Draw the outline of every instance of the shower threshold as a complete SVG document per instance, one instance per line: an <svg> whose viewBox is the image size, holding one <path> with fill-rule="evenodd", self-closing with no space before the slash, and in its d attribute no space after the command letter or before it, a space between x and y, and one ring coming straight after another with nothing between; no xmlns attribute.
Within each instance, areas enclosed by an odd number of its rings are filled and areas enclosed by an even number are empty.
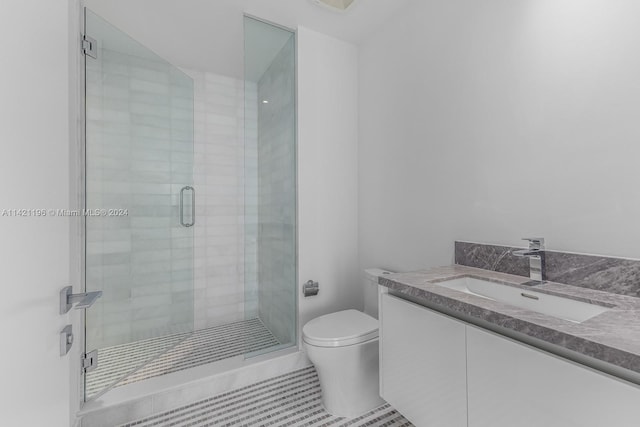
<svg viewBox="0 0 640 427"><path fill-rule="evenodd" d="M254 318L196 331L145 340L106 348L98 350L98 368L86 374L86 395L88 399L95 398L107 390L141 381L246 354L255 353L281 344L258 318Z"/></svg>

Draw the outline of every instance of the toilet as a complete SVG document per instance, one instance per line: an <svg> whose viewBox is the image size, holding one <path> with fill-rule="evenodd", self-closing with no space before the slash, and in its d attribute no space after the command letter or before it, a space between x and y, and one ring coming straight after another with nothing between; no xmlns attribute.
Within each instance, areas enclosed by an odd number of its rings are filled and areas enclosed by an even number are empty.
<svg viewBox="0 0 640 427"><path fill-rule="evenodd" d="M303 328L303 344L309 358L316 368L322 392L322 402L327 412L335 416L353 418L377 407L385 403L379 394L378 320L374 316L353 309L331 313L315 318L305 324ZM389 273L378 269L366 270L367 286L377 288L377 275Z"/></svg>

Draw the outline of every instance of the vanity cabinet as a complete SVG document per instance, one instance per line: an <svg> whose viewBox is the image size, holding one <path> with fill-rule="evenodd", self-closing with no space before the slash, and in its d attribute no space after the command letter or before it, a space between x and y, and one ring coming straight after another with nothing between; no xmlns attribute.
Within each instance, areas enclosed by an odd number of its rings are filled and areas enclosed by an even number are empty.
<svg viewBox="0 0 640 427"><path fill-rule="evenodd" d="M423 307L384 293L381 297L380 348L380 366L381 396L416 426L443 427L463 427L467 425L466 403L466 386L465 327L464 323L428 310Z"/></svg>
<svg viewBox="0 0 640 427"><path fill-rule="evenodd" d="M467 374L469 427L635 427L640 425L640 388L586 367L482 329L467 325Z"/></svg>
<svg viewBox="0 0 640 427"><path fill-rule="evenodd" d="M380 362L381 396L418 427L605 427L640 427L640 387L505 337L383 292L380 296Z"/></svg>

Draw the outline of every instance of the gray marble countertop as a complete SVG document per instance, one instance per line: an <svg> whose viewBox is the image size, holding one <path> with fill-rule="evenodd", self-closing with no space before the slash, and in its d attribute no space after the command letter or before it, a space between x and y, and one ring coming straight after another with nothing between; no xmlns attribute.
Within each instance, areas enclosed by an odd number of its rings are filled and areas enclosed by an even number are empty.
<svg viewBox="0 0 640 427"><path fill-rule="evenodd" d="M454 265L406 273L389 274L379 278L379 284L400 293L428 303L435 308L439 307L468 318L475 319L540 340L612 365L640 373L640 298L615 294L558 283L550 282L532 287L523 285L529 278L470 267ZM465 277L472 277L491 281L531 291L561 296L605 306L610 310L580 323L576 323L437 285L438 282Z"/></svg>

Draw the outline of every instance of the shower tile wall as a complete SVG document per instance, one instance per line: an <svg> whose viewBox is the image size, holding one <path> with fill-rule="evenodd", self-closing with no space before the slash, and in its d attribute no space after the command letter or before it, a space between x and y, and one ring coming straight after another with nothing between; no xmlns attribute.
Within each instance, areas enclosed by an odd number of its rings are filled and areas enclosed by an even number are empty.
<svg viewBox="0 0 640 427"><path fill-rule="evenodd" d="M257 154L257 101L247 107L248 135L246 154L244 135L245 96L244 82L208 73L186 71L194 82L166 63L105 50L97 62L87 61L88 89L96 92L87 94L87 191L88 207L131 208L129 217L87 219L87 288L104 290L104 297L88 312L87 335L89 348L101 348L147 338L214 326L257 316L256 267L255 243L245 254L244 209L257 205L257 190L244 191L245 160L248 179L255 181ZM197 207L195 227L191 230L171 223L177 216L177 194L193 168ZM256 84L246 87L248 97L257 99ZM172 105L172 94L179 90L186 91L183 98L174 98L178 104ZM244 304L245 291L253 299ZM245 279L245 255L248 275Z"/></svg>
<svg viewBox="0 0 640 427"><path fill-rule="evenodd" d="M258 168L259 172L258 191L258 216L259 220L258 237L258 269L259 317L282 344L295 342L296 290L296 235L295 122L295 88L294 45L292 37L280 51L258 83Z"/></svg>
<svg viewBox="0 0 640 427"><path fill-rule="evenodd" d="M245 182L255 182L257 172L257 135L255 131L257 118L257 86L243 81L206 72L186 70L194 80L195 90L195 144L194 181L197 194L197 218L195 229L195 330L206 328L257 316L256 276L250 272L255 272L256 254L255 245L245 245L245 209L249 212L254 210L257 203L257 193L249 187L245 193ZM248 103L245 110L245 90ZM245 133L245 114L247 131ZM245 260L247 272L245 276Z"/></svg>

